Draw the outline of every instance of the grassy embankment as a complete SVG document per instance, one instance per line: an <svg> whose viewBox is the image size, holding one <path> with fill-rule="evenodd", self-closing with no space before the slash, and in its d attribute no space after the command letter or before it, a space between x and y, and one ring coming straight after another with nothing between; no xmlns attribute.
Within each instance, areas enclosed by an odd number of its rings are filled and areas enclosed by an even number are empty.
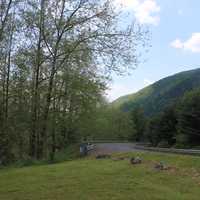
<svg viewBox="0 0 200 200"><path fill-rule="evenodd" d="M79 159L56 164L18 168L0 169L0 200L67 200L109 200L113 199L118 200L173 200L199 200L200 194L200 158L198 157L173 155L154 153L131 153L122 155L132 157L130 156L138 155L143 158L143 164L135 166L131 165L128 160L122 160L116 161L112 159L107 159L97 160L93 158ZM154 169L154 164L158 161L163 161L172 167L170 170L160 171ZM121 155L114 155L117 156L123 156Z"/></svg>

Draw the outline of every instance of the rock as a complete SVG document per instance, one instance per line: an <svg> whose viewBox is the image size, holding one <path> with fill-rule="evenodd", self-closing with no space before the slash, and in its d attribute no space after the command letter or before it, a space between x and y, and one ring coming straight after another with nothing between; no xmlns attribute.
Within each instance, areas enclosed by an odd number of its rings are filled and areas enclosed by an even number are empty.
<svg viewBox="0 0 200 200"><path fill-rule="evenodd" d="M134 158L134 157L130 159L130 163L134 165L137 164L141 164L142 163L142 159L139 157Z"/></svg>
<svg viewBox="0 0 200 200"><path fill-rule="evenodd" d="M111 158L111 156L106 154L101 154L103 155L98 155L97 154L96 159L106 159Z"/></svg>
<svg viewBox="0 0 200 200"><path fill-rule="evenodd" d="M163 163L164 162L158 162L160 163L156 163L154 167L155 169L160 170L167 170L170 168Z"/></svg>

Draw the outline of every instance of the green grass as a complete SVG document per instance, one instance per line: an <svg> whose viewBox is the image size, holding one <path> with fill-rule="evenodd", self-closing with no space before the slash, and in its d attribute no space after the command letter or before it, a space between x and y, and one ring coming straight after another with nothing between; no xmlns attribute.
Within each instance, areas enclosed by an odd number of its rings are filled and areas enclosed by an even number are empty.
<svg viewBox="0 0 200 200"><path fill-rule="evenodd" d="M20 168L4 169L0 170L0 199L3 200L101 200L168 200L199 200L200 194L200 157L182 156L153 153L132 153L128 154L118 154L113 157L123 156L121 155L130 157L134 155L138 155L143 158L143 164L135 166L131 165L128 160L118 161L111 159L107 159L97 160L93 158L83 159L79 159L58 164L45 165ZM156 171L153 166L156 161L163 161L172 167L172 169L167 171Z"/></svg>

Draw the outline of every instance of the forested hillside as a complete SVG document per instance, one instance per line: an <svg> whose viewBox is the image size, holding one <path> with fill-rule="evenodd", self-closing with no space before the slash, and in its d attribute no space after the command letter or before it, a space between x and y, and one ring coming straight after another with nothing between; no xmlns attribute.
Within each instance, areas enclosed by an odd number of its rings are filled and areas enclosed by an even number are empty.
<svg viewBox="0 0 200 200"><path fill-rule="evenodd" d="M141 107L144 111L145 115L150 116L157 114L162 111L166 108L173 104L177 101L187 92L197 88L200 87L200 69L195 69L197 70L194 70L183 72L177 74L163 79L143 89L136 93L129 95L121 97L113 102L112 106L119 108L119 107L124 111L130 111L137 107Z"/></svg>

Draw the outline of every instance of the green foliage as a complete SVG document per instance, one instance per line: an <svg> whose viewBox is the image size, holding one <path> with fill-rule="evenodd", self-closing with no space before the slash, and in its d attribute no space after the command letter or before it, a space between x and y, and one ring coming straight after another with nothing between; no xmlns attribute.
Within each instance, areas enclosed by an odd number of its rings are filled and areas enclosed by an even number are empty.
<svg viewBox="0 0 200 200"><path fill-rule="evenodd" d="M130 139L133 131L134 131L133 128L132 121L131 121L129 113L126 113L118 109L112 108L108 106L102 106L101 108L97 109L95 113L92 113L89 117L84 119L81 123L80 128L81 126L80 131L82 135L90 139L101 140L126 140Z"/></svg>
<svg viewBox="0 0 200 200"><path fill-rule="evenodd" d="M146 125L146 121L143 111L143 109L138 107L131 111L130 116L131 114L131 119L133 126L133 136L132 138L133 140L138 142L144 140L144 133Z"/></svg>
<svg viewBox="0 0 200 200"><path fill-rule="evenodd" d="M168 142L169 141L163 140L159 142L157 146L157 147L162 148L170 148L171 147Z"/></svg>
<svg viewBox="0 0 200 200"><path fill-rule="evenodd" d="M160 124L160 117L158 116L156 116L154 117L148 121L146 131L146 136L153 146L157 146L158 144L161 140Z"/></svg>
<svg viewBox="0 0 200 200"><path fill-rule="evenodd" d="M65 147L65 148L60 151L57 151L55 154L55 160L54 158L53 163L61 163L59 162L74 160L80 157L79 148L79 144L77 143L75 144L70 144ZM52 163L51 160L48 162Z"/></svg>
<svg viewBox="0 0 200 200"><path fill-rule="evenodd" d="M178 109L178 127L177 125L178 133L180 135L177 136L178 140L178 142L184 144L188 144L191 146L196 146L200 145L200 89L196 89L196 90L190 92L186 94L185 95L178 106L177 111Z"/></svg>
<svg viewBox="0 0 200 200"><path fill-rule="evenodd" d="M122 74L134 68L137 63L140 49L145 46L146 38L142 27L134 22L123 27L119 26L122 19L118 9L113 9L113 1L98 1L80 0L64 1L56 0L52 1L38 0L25 1L3 0L0 4L1 19L0 24L0 123L0 164L8 164L12 161L24 159L28 164L35 160L55 159L57 151L61 151L69 144L80 141L84 134L91 134L90 124L96 109L100 103L112 71ZM126 129L128 121L125 115L123 121L119 115L123 113L117 113L113 120L118 126L111 126L112 114L108 113L105 118L98 117L98 123L106 128L98 132L103 138L106 133L121 138L126 137L127 133Z"/></svg>
<svg viewBox="0 0 200 200"><path fill-rule="evenodd" d="M176 132L177 120L175 110L175 106L166 108L164 112L156 116L149 121L147 128L147 136L153 145L155 146L159 145L160 147L163 146L168 147L172 145L176 142L175 138L176 134L177 130Z"/></svg>
<svg viewBox="0 0 200 200"><path fill-rule="evenodd" d="M176 144L173 146L176 148L180 148L184 149L185 148L190 147L190 142L189 144L188 136L183 134L180 134L180 133L176 135Z"/></svg>
<svg viewBox="0 0 200 200"><path fill-rule="evenodd" d="M136 107L142 107L146 116L152 116L161 112L166 108L175 103L187 92L199 87L200 85L200 78L199 80L200 73L200 69L195 69L197 70L193 70L180 73L163 79L149 86L134 94L129 95L121 97L113 102L112 105L113 106L117 108L121 107L120 108L125 111L130 111Z"/></svg>
<svg viewBox="0 0 200 200"><path fill-rule="evenodd" d="M174 105L167 108L164 112L157 115L149 120L147 127L146 135L148 136L150 142L155 146L168 146L163 144L167 142L169 146L173 146L177 148L192 148L200 145L200 131L199 133L200 127L200 89L196 89L187 93Z"/></svg>

